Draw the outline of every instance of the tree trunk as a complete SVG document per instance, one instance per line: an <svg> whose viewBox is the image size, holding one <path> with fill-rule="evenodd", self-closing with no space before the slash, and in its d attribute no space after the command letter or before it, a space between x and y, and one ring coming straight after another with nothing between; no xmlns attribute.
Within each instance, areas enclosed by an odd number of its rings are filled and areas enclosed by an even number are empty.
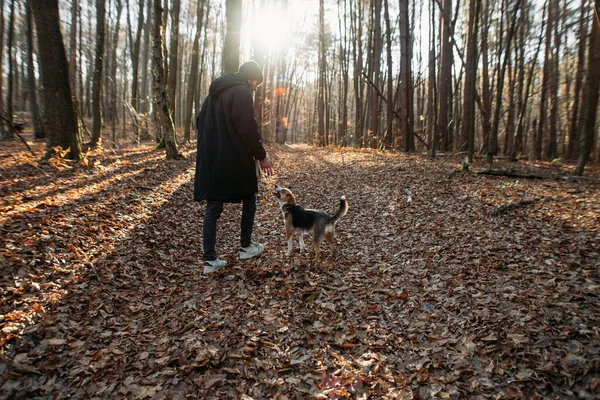
<svg viewBox="0 0 600 400"><path fill-rule="evenodd" d="M546 148L545 157L548 160L554 160L557 156L558 118L558 100L559 72L559 59L561 38L559 20L559 5L558 0L555 0L554 7L555 16L553 18L555 26L553 34L554 38L553 54L550 64L550 74L549 85L551 108L550 106L549 127L549 134Z"/></svg>
<svg viewBox="0 0 600 400"><path fill-rule="evenodd" d="M178 64L179 50L179 25L181 4L180 0L173 0L173 5L171 11L171 31L169 51L169 68L167 73L168 79L167 86L168 84L168 92L171 108L171 112L173 116L177 115L176 98L177 100L177 80L179 68Z"/></svg>
<svg viewBox="0 0 600 400"><path fill-rule="evenodd" d="M319 64L318 87L318 144L322 146L326 146L326 139L327 133L325 129L325 98L326 76L326 60L325 37L324 14L324 0L319 0Z"/></svg>
<svg viewBox="0 0 600 400"><path fill-rule="evenodd" d="M150 50L152 27L152 20L153 14L151 5L153 0L148 0L148 11L146 17L146 22L144 25L144 44L142 50L140 67L141 71L140 86L140 112L145 113L149 113L151 100L149 99L148 74L149 70L148 65L150 54Z"/></svg>
<svg viewBox="0 0 600 400"><path fill-rule="evenodd" d="M428 77L427 100L428 104L427 119L427 144L431 149L434 136L437 137L437 106L436 61L436 52L435 35L436 31L435 24L435 13L434 0L430 0L431 16L430 24L429 59Z"/></svg>
<svg viewBox="0 0 600 400"><path fill-rule="evenodd" d="M432 157L435 157L436 149L440 142L445 140L449 133L448 128L449 109L452 96L452 44L450 41L450 37L452 2L451 0L443 0L443 11L441 27L442 34L441 53L441 60L439 85L439 106L436 135L434 133L434 139L432 145Z"/></svg>
<svg viewBox="0 0 600 400"><path fill-rule="evenodd" d="M29 103L31 115L34 137L36 139L42 139L46 137L42 119L39 110L37 98L37 90L35 70L33 56L33 35L32 10L32 0L27 0L25 7L25 19L27 31L27 36L26 40L27 44L27 67L28 71L27 78L29 94Z"/></svg>
<svg viewBox="0 0 600 400"><path fill-rule="evenodd" d="M71 89L73 93L73 99L76 108L77 106L76 96L77 90L77 28L79 19L79 9L78 0L72 0L71 27L69 57L69 78Z"/></svg>
<svg viewBox="0 0 600 400"><path fill-rule="evenodd" d="M69 80L69 73L67 58L61 32L58 5L58 0L31 0L37 29L39 62L43 86L43 99L45 112L44 116L45 130L49 134L48 153L54 146L60 146L63 150L70 149L67 155L70 159L77 160L81 159L81 145L79 141L77 120L72 101Z"/></svg>
<svg viewBox="0 0 600 400"><path fill-rule="evenodd" d="M556 16L555 0L550 0L548 13L545 49L545 57L543 69L543 73L538 124L538 129L535 140L534 156L537 161L542 158L543 135L546 124L547 113L548 93L548 87L551 73L552 51L552 36L554 23Z"/></svg>
<svg viewBox="0 0 600 400"><path fill-rule="evenodd" d="M505 127L505 133L503 151L503 155L508 156L512 151L511 146L513 145L514 127L514 119L516 80L517 68L513 67L511 62L509 59L508 66L509 90L508 94L509 104L507 112L506 122Z"/></svg>
<svg viewBox="0 0 600 400"><path fill-rule="evenodd" d="M91 48L91 43L93 43L94 37L93 29L89 28L88 31L89 32L87 40L88 44L86 53L88 61L87 72L86 87L86 91L88 94L86 98L86 108L87 112L86 115L91 118L93 117L93 85L95 66L95 61L93 56L93 52ZM92 11L92 7L88 7L88 25L91 27L93 24Z"/></svg>
<svg viewBox="0 0 600 400"><path fill-rule="evenodd" d="M525 115L527 112L527 108L530 90L533 78L534 71L537 63L539 53L543 40L543 35L544 23L542 23L542 29L531 65L528 75L527 82L525 86L525 93L523 97L523 103L519 113L519 117L517 123L516 144L523 143L523 133L528 131L524 125ZM533 131L532 140L528 141L530 145L529 144L530 155L533 154L535 146L535 133L536 129L534 128ZM523 150L517 146L514 146L512 150L511 159L516 160L519 151ZM546 9L545 5L542 12L542 21L545 21ZM534 120L534 126L538 123Z"/></svg>
<svg viewBox="0 0 600 400"><path fill-rule="evenodd" d="M155 111L158 118L162 125L163 139L166 150L166 156L167 160L177 159L180 158L175 138L175 131L171 113L170 101L167 90L166 74L164 68L163 39L163 29L164 27L161 0L154 0L154 17L153 50L152 57L153 63L154 89L155 101L157 108Z"/></svg>
<svg viewBox="0 0 600 400"><path fill-rule="evenodd" d="M340 132L339 136L341 146L347 146L348 144L347 138L348 116L348 98L349 76L349 63L350 65L348 46L348 40L349 34L347 26L348 11L347 8L347 1L344 0L344 10L339 19L343 18L343 29L342 31L341 20L339 28L343 38L341 43L340 56L340 63L342 71L341 96L341 102L340 106L341 110L340 127ZM339 6L339 0L338 1L338 8Z"/></svg>
<svg viewBox="0 0 600 400"><path fill-rule="evenodd" d="M77 98L79 101L79 113L82 118L85 114L86 110L86 96L85 94L89 92L83 83L83 71L85 67L83 61L86 57L83 57L83 46L81 45L83 42L83 21L77 27L78 42L80 43L80 46L77 46L77 55L78 53L77 62L77 76L74 78L77 82ZM79 9L79 17L81 20L81 6Z"/></svg>
<svg viewBox="0 0 600 400"><path fill-rule="evenodd" d="M121 93L121 103L122 101L121 113L122 127L121 138L126 139L128 138L127 133L127 125L131 126L130 120L127 116L128 106L127 108L125 104L127 100L128 96L128 88L129 90L127 79L123 76L120 87ZM127 71L127 50L122 53L121 71ZM129 43L131 46L132 44L130 41Z"/></svg>
<svg viewBox="0 0 600 400"><path fill-rule="evenodd" d="M185 89L189 79L189 72L191 69L191 60L183 55L189 53L189 43L185 40L182 39L180 51L178 51L178 64L181 71L178 75L178 79L176 83L176 88L183 88L180 90L176 90L176 102L175 109L176 117L174 117L174 122L176 127L182 125L184 117L186 113L186 102Z"/></svg>
<svg viewBox="0 0 600 400"><path fill-rule="evenodd" d="M194 115L198 115L200 111L202 105L203 93L203 85L205 81L208 81L208 79L203 79L207 74L207 70L205 67L205 62L208 45L209 41L208 34L208 29L211 6L210 0L208 0L206 6L206 10L204 24L204 34L201 58L200 59L200 71L198 76L198 80L195 91L196 91L196 107L194 111Z"/></svg>
<svg viewBox="0 0 600 400"><path fill-rule="evenodd" d="M11 139L15 136L12 128L13 122L13 116L14 112L13 107L13 100L14 94L13 90L14 80L14 70L15 68L13 64L14 57L13 56L14 28L14 14L15 0L11 0L10 11L8 23L7 50L8 59L7 62L8 66L7 85L7 104L5 112L10 126L8 126L4 135L6 138Z"/></svg>
<svg viewBox="0 0 600 400"><path fill-rule="evenodd" d="M113 24L110 23L114 17L113 14L113 0L105 0L106 7L105 36L105 50L103 58L103 85L102 102L104 123L105 125L112 120L111 112L112 113L111 103L112 95L111 73L112 47L113 44L112 39Z"/></svg>
<svg viewBox="0 0 600 400"><path fill-rule="evenodd" d="M462 128L461 142L457 149L467 150L469 162L472 162L474 149L475 135L475 95L477 76L477 41L478 31L479 11L482 0L470 0L469 5L468 37L465 73L465 83L463 95L463 105Z"/></svg>
<svg viewBox="0 0 600 400"><path fill-rule="evenodd" d="M392 148L394 141L392 126L393 128L394 112L394 106L393 97L394 99L393 84L392 46L390 20L388 0L384 0L384 12L385 30L386 44L387 66L387 86L386 119L387 117L386 126L386 130L384 136L384 146L387 148ZM401 21L400 26L401 32L405 32ZM403 0L399 1L402 5ZM403 1L406 5L406 0ZM401 53L402 57L405 54ZM401 12L403 10L401 6ZM401 43L405 43L402 40Z"/></svg>
<svg viewBox="0 0 600 400"><path fill-rule="evenodd" d="M254 111L255 116L260 133L262 134L264 123L264 110L265 106L264 101L265 95L266 81L260 86L259 86L255 92ZM265 68L265 45L255 36L254 36L251 44L252 48L253 59L257 62L259 66ZM254 0L253 15L254 21L257 21L258 15L265 8L264 0Z"/></svg>
<svg viewBox="0 0 600 400"><path fill-rule="evenodd" d="M145 0L139 0L138 7L138 17L135 40L132 36L130 17L130 13L129 0L127 0L127 8L130 42L133 48L131 53L132 67L131 98L131 106L136 114L140 111L139 88L139 66L141 42L141 34L144 22L144 10ZM138 137L139 133L139 127L136 122L133 126L135 136Z"/></svg>
<svg viewBox="0 0 600 400"><path fill-rule="evenodd" d="M375 88L370 87L370 125L369 123L370 131L371 147L376 147L380 132L379 131L379 118L380 120L379 110L381 102L378 94L375 89L376 87L378 91L381 86L381 56L382 52L381 27L381 16L382 0L374 0L374 6L373 31L372 48L370 62L370 69L372 77L372 81Z"/></svg>
<svg viewBox="0 0 600 400"><path fill-rule="evenodd" d="M498 152L498 134L500 118L500 112L502 105L502 100L504 84L504 77L507 65L510 58L510 48L516 25L517 19L517 14L519 10L519 5L522 0L517 0L515 6L506 40L506 48L504 52L504 58L502 61L502 65L497 77L496 100L492 130L490 141L490 147L487 154L487 163L493 163L493 158Z"/></svg>
<svg viewBox="0 0 600 400"><path fill-rule="evenodd" d="M101 145L101 139L103 120L103 76L104 58L105 36L105 15L106 11L105 6L105 0L96 0L97 15L96 24L96 39L95 62L93 89L93 120L92 137L90 147L93 148Z"/></svg>
<svg viewBox="0 0 600 400"><path fill-rule="evenodd" d="M14 59L13 64L15 69L14 80L14 87L13 91L14 95L14 102L13 109L16 111L22 111L26 110L27 92L23 86L26 78L26 68L25 63L26 57L24 44L22 40L24 30L22 18L18 14L17 16L19 20L17 35L17 41L15 44ZM21 6L19 5L16 12L20 13Z"/></svg>
<svg viewBox="0 0 600 400"><path fill-rule="evenodd" d="M187 87L186 110L186 115L184 121L184 142L189 142L191 138L191 131L193 108L195 89L197 85L199 72L199 42L203 26L204 12L205 0L199 0L197 6L196 14L197 16L197 21L196 25L197 27L194 39L192 51L192 57L190 73L190 78ZM199 97L196 101L200 101Z"/></svg>
<svg viewBox="0 0 600 400"><path fill-rule="evenodd" d="M325 138L326 140L325 145L329 146L331 143L332 130L330 125L331 119L331 106L333 103L332 94L333 71L334 67L334 63L331 63L330 71L326 70L325 79L326 79L325 112L325 124L326 122L325 130L326 134ZM335 60L336 56L334 47L333 52L332 59Z"/></svg>
<svg viewBox="0 0 600 400"><path fill-rule="evenodd" d="M4 20L4 0L0 0L0 110L4 109L3 93L4 93L3 83L3 79L4 71L3 64L4 34L4 27L5 29ZM0 117L0 139L4 134L4 120Z"/></svg>
<svg viewBox="0 0 600 400"><path fill-rule="evenodd" d="M518 37L519 41L515 48L515 55L517 62L517 99L517 119L524 112L526 101L524 97L525 79L525 39L527 27L527 3L523 2L521 5L521 12L519 18L519 33ZM518 121L517 123L516 132L511 149L510 156L513 161L516 161L517 155L523 152L523 140L522 131L519 131Z"/></svg>
<svg viewBox="0 0 600 400"><path fill-rule="evenodd" d="M415 150L414 135L412 124L412 115L413 101L411 76L412 78L411 67L412 59L410 27L409 18L408 0L400 0L399 5L400 52L401 51L400 64L400 127L404 140L404 150L408 152Z"/></svg>
<svg viewBox="0 0 600 400"><path fill-rule="evenodd" d="M83 75L84 66L83 47L83 22L78 25L78 41L80 44L78 47L78 58L77 77L77 81L78 93L77 97L79 101L79 112L82 118L85 114L86 110L86 101L87 93L89 93L84 86ZM81 7L79 10L79 16L81 19Z"/></svg>
<svg viewBox="0 0 600 400"><path fill-rule="evenodd" d="M145 0L139 0L139 14L137 26L136 38L134 42L134 46L132 56L132 64L133 74L131 94L133 106L136 111L139 111L140 107L139 88L139 65L140 59L141 39L142 41L141 35L144 23L144 10Z"/></svg>
<svg viewBox="0 0 600 400"><path fill-rule="evenodd" d="M227 28L224 47L223 50L223 73L233 73L237 72L239 66L240 50L240 42L241 20L242 17L241 12L242 7L241 0L226 0L226 10Z"/></svg>
<svg viewBox="0 0 600 400"><path fill-rule="evenodd" d="M580 112L580 98L582 91L582 85L585 72L585 49L587 37L587 20L585 12L588 8L589 0L581 0L581 7L578 51L577 64L577 68L575 80L574 97L572 108L571 119L567 152L567 159L572 160L578 155L581 128L579 112Z"/></svg>
<svg viewBox="0 0 600 400"><path fill-rule="evenodd" d="M600 68L596 68L600 63L600 0L596 0L595 5L595 11L592 17L592 28L589 40L588 61L588 68L584 92L585 116L583 129L580 144L580 150L578 162L576 170L576 175L583 175L584 169L587 162L594 143L596 117L599 97L600 83Z"/></svg>
<svg viewBox="0 0 600 400"><path fill-rule="evenodd" d="M491 122L492 94L490 88L489 63L489 44L488 40L490 25L490 15L491 11L490 6L491 0L485 0L485 6L483 14L482 40L481 38L482 46L481 54L482 60L482 101L485 112L481 114L482 131L483 139L480 151L483 154L487 153L489 148L489 141L491 136L492 126Z"/></svg>
<svg viewBox="0 0 600 400"><path fill-rule="evenodd" d="M364 96L363 72L362 45L362 20L363 16L362 7L362 1L356 4L352 1L350 2L351 24L351 28L353 40L353 55L354 77L353 83L354 87L355 103L355 124L354 145L360 147L364 147L364 136L363 132L364 124L363 102Z"/></svg>
<svg viewBox="0 0 600 400"><path fill-rule="evenodd" d="M112 126L112 130L113 146L116 146L116 124L118 119L117 106L117 72L118 60L117 51L121 16L123 7L121 0L116 0L117 13L115 30L113 36L111 58L110 83L111 88L110 109L110 119Z"/></svg>
<svg viewBox="0 0 600 400"><path fill-rule="evenodd" d="M213 29L213 33L211 61L211 81L217 78L218 74L216 64L217 46L218 38L218 34L217 30L223 32L223 24L220 16L222 11L222 7L220 6L217 11L215 21L221 21L221 26L217 29Z"/></svg>

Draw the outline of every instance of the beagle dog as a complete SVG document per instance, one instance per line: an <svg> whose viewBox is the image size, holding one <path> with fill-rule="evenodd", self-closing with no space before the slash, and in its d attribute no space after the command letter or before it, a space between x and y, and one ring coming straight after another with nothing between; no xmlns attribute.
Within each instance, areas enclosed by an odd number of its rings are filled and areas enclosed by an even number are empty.
<svg viewBox="0 0 600 400"><path fill-rule="evenodd" d="M276 185L273 192L279 203L283 213L286 237L289 245L285 256L290 256L292 251L293 243L292 241L294 233L300 233L299 243L301 251L305 247L302 234L304 231L312 232L313 238L313 245L315 252L315 261L319 260L321 242L325 239L331 246L333 255L335 248L333 238L336 222L347 213L348 205L345 195L340 198L340 202L339 209L335 215L331 216L324 211L309 209L305 209L297 204L294 195L289 189Z"/></svg>

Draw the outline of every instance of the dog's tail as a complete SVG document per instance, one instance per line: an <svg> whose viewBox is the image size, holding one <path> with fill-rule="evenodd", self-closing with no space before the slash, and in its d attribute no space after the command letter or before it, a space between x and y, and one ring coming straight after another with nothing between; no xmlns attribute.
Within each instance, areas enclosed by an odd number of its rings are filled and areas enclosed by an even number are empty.
<svg viewBox="0 0 600 400"><path fill-rule="evenodd" d="M330 217L328 222L333 223L337 222L338 219L344 216L347 212L348 208L348 204L345 196L340 197L340 206L338 211L334 216Z"/></svg>

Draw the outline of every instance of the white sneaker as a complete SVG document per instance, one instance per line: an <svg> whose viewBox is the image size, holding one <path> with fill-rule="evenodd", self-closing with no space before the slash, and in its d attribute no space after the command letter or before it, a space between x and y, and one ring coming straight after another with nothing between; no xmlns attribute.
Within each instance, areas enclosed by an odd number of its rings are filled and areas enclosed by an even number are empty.
<svg viewBox="0 0 600 400"><path fill-rule="evenodd" d="M226 261L219 259L217 259L213 261L206 261L204 262L203 271L204 274L212 273L217 271L225 267L228 263Z"/></svg>
<svg viewBox="0 0 600 400"><path fill-rule="evenodd" d="M240 255L240 259L244 260L245 259L249 259L257 256L261 254L264 250L264 245L259 243L251 242L250 246L243 248L241 248Z"/></svg>

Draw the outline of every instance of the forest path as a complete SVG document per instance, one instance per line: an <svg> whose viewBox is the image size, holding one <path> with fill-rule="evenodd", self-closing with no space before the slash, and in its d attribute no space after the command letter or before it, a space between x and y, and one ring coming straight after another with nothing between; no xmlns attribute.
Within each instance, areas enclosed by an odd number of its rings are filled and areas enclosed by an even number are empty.
<svg viewBox="0 0 600 400"><path fill-rule="evenodd" d="M161 154L135 149L90 159L91 168L48 173L22 162L2 171L2 226L4 235L2 294L2 357L0 361L0 398L236 398L380 398L477 398L596 397L600 394L599 317L600 189L597 179L532 181L449 173L454 165L417 156L363 151L318 149L306 146L286 146L271 149L278 175L261 181L254 237L268 247L258 260L237 260L241 206L227 205L219 222L218 251L231 264L222 272L208 276L201 273L201 224L204 206L192 201L194 152L187 150L187 160L165 164ZM332 257L325 243L323 262L314 265L308 237L308 252L287 258L281 213L270 191L275 183L293 188L300 206L335 211L342 193L348 198L349 213L337 223L337 254ZM493 218L493 210L521 199L536 202ZM412 203L407 203L407 188L412 194Z"/></svg>

